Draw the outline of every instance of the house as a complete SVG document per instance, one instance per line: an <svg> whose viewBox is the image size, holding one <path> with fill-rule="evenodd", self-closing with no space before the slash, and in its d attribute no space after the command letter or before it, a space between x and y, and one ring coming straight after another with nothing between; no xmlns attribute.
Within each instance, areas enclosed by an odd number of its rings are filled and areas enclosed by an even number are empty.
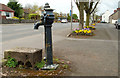
<svg viewBox="0 0 120 78"><path fill-rule="evenodd" d="M30 9L23 9L24 13L23 12L23 16L25 19L29 19Z"/></svg>
<svg viewBox="0 0 120 78"><path fill-rule="evenodd" d="M39 8L39 9L35 11L30 8L25 8L23 9L24 13L23 11L23 17L26 19L40 19L40 17L44 12L45 11L41 9L43 8Z"/></svg>
<svg viewBox="0 0 120 78"><path fill-rule="evenodd" d="M40 8L36 11L34 12L38 14L41 16L43 13L44 15L44 10L41 8Z"/></svg>
<svg viewBox="0 0 120 78"><path fill-rule="evenodd" d="M14 17L14 13L15 11L8 7L4 4L1 4L0 2L0 16L3 18L7 18L8 19Z"/></svg>
<svg viewBox="0 0 120 78"><path fill-rule="evenodd" d="M118 20L116 19L120 18L120 8L116 8L118 9L113 11L115 12L109 16L109 18L111 25L113 22L113 24Z"/></svg>
<svg viewBox="0 0 120 78"><path fill-rule="evenodd" d="M109 16L111 15L108 9L106 12L102 14L102 22L110 23L109 22Z"/></svg>
<svg viewBox="0 0 120 78"><path fill-rule="evenodd" d="M120 0L118 3L118 8L120 8Z"/></svg>

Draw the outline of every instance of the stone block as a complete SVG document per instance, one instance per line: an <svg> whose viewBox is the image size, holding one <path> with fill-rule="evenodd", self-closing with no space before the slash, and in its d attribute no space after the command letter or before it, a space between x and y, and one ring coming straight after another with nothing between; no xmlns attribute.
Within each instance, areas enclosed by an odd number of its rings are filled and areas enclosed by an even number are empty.
<svg viewBox="0 0 120 78"><path fill-rule="evenodd" d="M16 59L18 62L19 63L21 63L25 65L29 65L29 67L33 67L37 62L41 62L42 58L42 49L30 48L20 47L18 48L14 48L9 50L5 50L4 53L4 57L5 59L9 56Z"/></svg>

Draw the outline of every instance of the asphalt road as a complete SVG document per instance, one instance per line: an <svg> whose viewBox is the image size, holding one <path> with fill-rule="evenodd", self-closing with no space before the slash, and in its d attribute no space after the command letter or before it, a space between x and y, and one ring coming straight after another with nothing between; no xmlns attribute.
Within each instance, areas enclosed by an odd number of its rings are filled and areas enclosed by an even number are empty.
<svg viewBox="0 0 120 78"><path fill-rule="evenodd" d="M37 35L44 32L44 27L42 26L39 27L39 31L38 29L37 31L33 29L34 24L30 23L32 24L10 24L4 25L6 24L2 25L2 41L4 42L5 41L17 39L29 36ZM57 23L53 24L53 28L52 26L53 31L56 30L64 29L65 28L69 28L70 26L70 24L62 24Z"/></svg>
<svg viewBox="0 0 120 78"><path fill-rule="evenodd" d="M110 24L97 24L96 26L97 30L95 32L96 35L92 37L86 38L69 38L65 37L70 33L70 23L60 24L62 23L56 23L54 24L53 25L53 54L58 57L63 59L68 60L72 63L71 64L72 71L71 71L65 74L67 75L74 76L117 76L118 74L118 31L119 30L115 29L114 25ZM2 57L4 50L5 50L16 47L25 47L40 48L44 48L44 29L45 28L41 27L37 31L33 29L33 24L4 24L2 27L2 43L0 42L2 45L1 57ZM78 25L78 22L73 24L73 25L75 29Z"/></svg>

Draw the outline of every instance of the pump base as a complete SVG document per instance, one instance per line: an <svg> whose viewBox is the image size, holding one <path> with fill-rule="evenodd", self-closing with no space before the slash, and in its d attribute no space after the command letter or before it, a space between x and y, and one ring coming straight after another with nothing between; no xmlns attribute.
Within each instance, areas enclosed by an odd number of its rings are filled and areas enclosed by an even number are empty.
<svg viewBox="0 0 120 78"><path fill-rule="evenodd" d="M46 65L41 69L44 70L56 70L59 65L60 64L54 64L52 65Z"/></svg>

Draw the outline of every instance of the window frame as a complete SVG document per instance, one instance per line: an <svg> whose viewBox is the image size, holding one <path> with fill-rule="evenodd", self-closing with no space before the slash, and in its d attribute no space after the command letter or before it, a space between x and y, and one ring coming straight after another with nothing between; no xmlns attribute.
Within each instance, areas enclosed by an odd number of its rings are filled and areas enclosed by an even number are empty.
<svg viewBox="0 0 120 78"><path fill-rule="evenodd" d="M6 12L6 17L10 17L10 16L9 12Z"/></svg>

